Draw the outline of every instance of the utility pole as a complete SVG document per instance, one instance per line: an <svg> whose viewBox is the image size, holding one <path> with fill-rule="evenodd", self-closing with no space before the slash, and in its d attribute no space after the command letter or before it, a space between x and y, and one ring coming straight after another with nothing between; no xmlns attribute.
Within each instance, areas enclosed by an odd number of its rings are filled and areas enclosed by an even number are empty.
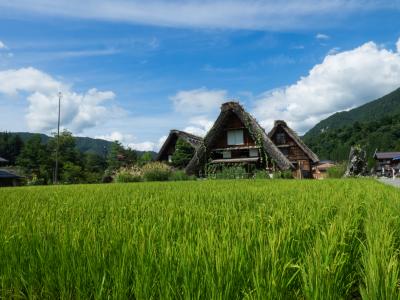
<svg viewBox="0 0 400 300"><path fill-rule="evenodd" d="M53 181L54 184L58 184L58 165L59 147L60 128L60 116L61 102L62 94L60 91L58 94L58 116L57 135L57 142L56 146L55 169Z"/></svg>

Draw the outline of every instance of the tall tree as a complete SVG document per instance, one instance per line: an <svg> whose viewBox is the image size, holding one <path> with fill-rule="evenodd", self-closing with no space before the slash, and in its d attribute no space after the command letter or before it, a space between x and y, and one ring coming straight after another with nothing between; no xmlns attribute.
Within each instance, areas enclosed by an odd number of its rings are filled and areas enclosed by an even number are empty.
<svg viewBox="0 0 400 300"><path fill-rule="evenodd" d="M172 156L172 164L173 166L179 168L185 168L192 158L194 153L194 150L192 146L181 138L179 138L176 143L175 150L175 151Z"/></svg>
<svg viewBox="0 0 400 300"><path fill-rule="evenodd" d="M16 161L17 165L21 166L27 174L29 176L35 176L45 182L49 182L52 176L51 160L49 152L46 145L42 144L40 135L35 135L27 141Z"/></svg>

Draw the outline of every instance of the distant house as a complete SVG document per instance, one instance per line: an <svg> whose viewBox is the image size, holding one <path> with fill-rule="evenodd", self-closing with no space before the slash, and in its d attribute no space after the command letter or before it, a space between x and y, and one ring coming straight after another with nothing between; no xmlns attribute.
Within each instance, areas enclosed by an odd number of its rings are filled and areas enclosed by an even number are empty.
<svg viewBox="0 0 400 300"><path fill-rule="evenodd" d="M156 157L156 161L162 161L170 163L172 162L172 156L175 151L176 143L180 138L185 141L195 149L202 144L203 138L183 131L177 130L171 130L168 136Z"/></svg>
<svg viewBox="0 0 400 300"><path fill-rule="evenodd" d="M328 169L329 169L336 166L336 163L332 161L328 160L322 160L324 161L320 161L313 169L313 177L316 179L323 179L327 177L328 175L327 173Z"/></svg>
<svg viewBox="0 0 400 300"><path fill-rule="evenodd" d="M400 152L381 152L375 151L373 158L374 158L376 162L375 167L375 173L379 176L389 176L389 177L393 176L393 170L397 175L400 171Z"/></svg>
<svg viewBox="0 0 400 300"><path fill-rule="evenodd" d="M0 166L1 164L5 164L9 161L5 159L1 157L0 157Z"/></svg>
<svg viewBox="0 0 400 300"><path fill-rule="evenodd" d="M24 178L10 172L6 170L0 169L0 187L13 186L17 186L21 184L21 180Z"/></svg>
<svg viewBox="0 0 400 300"><path fill-rule="evenodd" d="M319 161L319 159L316 154L315 154L285 122L281 120L276 120L273 128L268 134L268 136L272 141L291 163L294 167L295 174L294 177L299 178L312 178L313 167L317 165Z"/></svg>

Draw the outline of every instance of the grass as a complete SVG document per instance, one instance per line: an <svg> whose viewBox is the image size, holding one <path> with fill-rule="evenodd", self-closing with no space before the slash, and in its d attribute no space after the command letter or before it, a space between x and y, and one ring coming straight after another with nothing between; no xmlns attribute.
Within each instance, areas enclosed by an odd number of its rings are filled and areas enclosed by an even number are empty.
<svg viewBox="0 0 400 300"><path fill-rule="evenodd" d="M358 299L399 299L400 191L371 180L354 180L297 181L293 180L254 180L146 183L10 188L0 189L0 298L41 298L84 299L122 298L141 299L159 298L168 299Z"/></svg>

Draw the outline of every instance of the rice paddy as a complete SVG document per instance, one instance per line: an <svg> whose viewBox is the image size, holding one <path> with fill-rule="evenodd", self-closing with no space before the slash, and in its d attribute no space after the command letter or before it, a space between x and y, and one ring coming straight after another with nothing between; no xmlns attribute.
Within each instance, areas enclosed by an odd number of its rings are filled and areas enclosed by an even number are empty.
<svg viewBox="0 0 400 300"><path fill-rule="evenodd" d="M299 181L293 180L249 180L146 183L8 188L0 189L0 298L97 299L113 298L150 299L400 299L399 279L400 275L399 255L400 237L400 191L372 180L354 180Z"/></svg>

